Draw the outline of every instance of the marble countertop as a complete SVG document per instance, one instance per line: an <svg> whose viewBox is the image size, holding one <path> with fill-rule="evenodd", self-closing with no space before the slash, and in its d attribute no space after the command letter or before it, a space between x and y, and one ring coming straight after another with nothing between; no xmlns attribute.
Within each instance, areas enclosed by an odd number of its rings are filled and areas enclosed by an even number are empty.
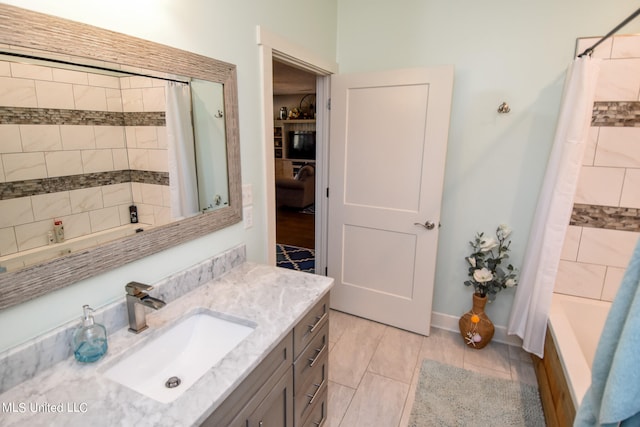
<svg viewBox="0 0 640 427"><path fill-rule="evenodd" d="M110 426L119 425L152 426L185 426L198 425L208 417L293 327L313 305L327 293L333 284L333 279L325 277L251 263L243 263L220 278L212 280L176 299L160 310L147 314L148 330L137 335L129 333L126 327L109 334L109 350L104 358L93 364L80 364L70 357L0 395L0 424L4 426ZM175 322L198 308L204 308L242 318L257 323L256 329L231 352L174 401L166 404L154 400L106 378L102 373L138 346L160 334Z"/></svg>

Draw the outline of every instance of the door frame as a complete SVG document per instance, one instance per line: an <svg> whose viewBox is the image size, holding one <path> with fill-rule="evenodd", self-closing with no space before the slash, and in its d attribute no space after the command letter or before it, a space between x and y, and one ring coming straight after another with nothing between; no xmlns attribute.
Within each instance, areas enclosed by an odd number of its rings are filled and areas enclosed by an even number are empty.
<svg viewBox="0 0 640 427"><path fill-rule="evenodd" d="M272 63L275 59L317 75L316 104L325 106L317 109L316 126L317 153L316 164L316 200L315 231L316 251L315 268L316 274L324 274L326 268L327 232L327 220L328 204L325 196L328 185L329 117L327 105L330 93L330 75L338 72L338 63L323 58L303 47L258 25L256 29L262 87L263 108L262 131L264 166L265 176L262 189L265 195L265 217L267 232L266 246L267 264L276 265L276 221L275 178L273 132L273 70Z"/></svg>

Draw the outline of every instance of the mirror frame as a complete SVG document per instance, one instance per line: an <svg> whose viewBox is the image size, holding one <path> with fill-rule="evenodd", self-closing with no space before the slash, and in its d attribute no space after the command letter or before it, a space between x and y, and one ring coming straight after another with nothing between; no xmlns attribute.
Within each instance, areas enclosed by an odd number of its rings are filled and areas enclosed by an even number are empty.
<svg viewBox="0 0 640 427"><path fill-rule="evenodd" d="M0 4L0 44L91 60L127 65L164 73L187 76L224 84L225 119L227 147L227 163L229 190L229 205L213 211L147 230L142 233L97 246L12 272L0 273L0 309L10 307L164 250L242 221L240 154L237 95L237 78L235 65L175 48L84 24L12 6Z"/></svg>

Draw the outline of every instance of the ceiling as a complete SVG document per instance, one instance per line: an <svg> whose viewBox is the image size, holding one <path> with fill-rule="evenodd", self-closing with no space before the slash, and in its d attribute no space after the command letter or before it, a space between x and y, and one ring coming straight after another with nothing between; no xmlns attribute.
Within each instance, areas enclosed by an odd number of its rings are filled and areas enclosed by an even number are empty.
<svg viewBox="0 0 640 427"><path fill-rule="evenodd" d="M316 92L316 75L274 60L273 63L273 95L292 95L314 93Z"/></svg>

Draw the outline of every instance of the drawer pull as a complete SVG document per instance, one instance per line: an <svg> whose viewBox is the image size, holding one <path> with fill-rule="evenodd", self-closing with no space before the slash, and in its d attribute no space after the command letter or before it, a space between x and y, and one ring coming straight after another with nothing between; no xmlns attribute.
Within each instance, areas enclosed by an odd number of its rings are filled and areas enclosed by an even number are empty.
<svg viewBox="0 0 640 427"><path fill-rule="evenodd" d="M318 427L322 427L324 424L326 419L323 414L323 418L318 422L313 422L314 425Z"/></svg>
<svg viewBox="0 0 640 427"><path fill-rule="evenodd" d="M317 387L316 391L311 395L307 394L307 398L308 396L310 399L308 403L308 405L312 405L314 402L319 392L323 387L325 383L326 380L324 378L323 381L319 384L314 384L315 387Z"/></svg>
<svg viewBox="0 0 640 427"><path fill-rule="evenodd" d="M311 363L309 363L309 367L313 367L316 363L327 347L326 342L320 349L316 349L316 353L315 357L310 358L307 360Z"/></svg>
<svg viewBox="0 0 640 427"><path fill-rule="evenodd" d="M316 322L312 325L308 325L309 329L310 328L309 332L312 333L313 333L320 323L322 323L324 319L328 316L328 312L326 310L321 317L316 317Z"/></svg>

